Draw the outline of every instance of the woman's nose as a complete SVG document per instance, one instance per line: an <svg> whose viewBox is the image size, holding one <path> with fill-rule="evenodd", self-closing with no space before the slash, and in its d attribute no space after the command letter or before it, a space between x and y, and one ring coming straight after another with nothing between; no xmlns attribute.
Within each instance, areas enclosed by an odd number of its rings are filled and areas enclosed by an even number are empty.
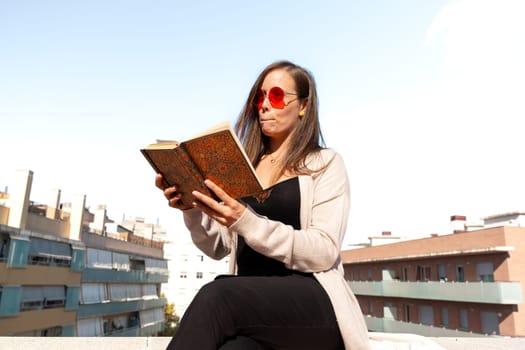
<svg viewBox="0 0 525 350"><path fill-rule="evenodd" d="M268 96L265 95L262 103L262 107L261 110L268 111L271 105L269 100Z"/></svg>

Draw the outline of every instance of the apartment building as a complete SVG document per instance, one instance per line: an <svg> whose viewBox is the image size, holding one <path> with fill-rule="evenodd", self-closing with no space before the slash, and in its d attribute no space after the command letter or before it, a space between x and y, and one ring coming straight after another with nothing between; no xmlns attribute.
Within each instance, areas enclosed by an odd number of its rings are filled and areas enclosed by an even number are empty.
<svg viewBox="0 0 525 350"><path fill-rule="evenodd" d="M525 229L522 225L525 213L516 212L486 217L483 225L468 225L464 216L451 216L452 233L444 235L434 234L430 237L344 251L342 255L346 279L358 299L370 331L409 333L438 337L477 336L483 335L525 336L524 286L525 274Z"/></svg>
<svg viewBox="0 0 525 350"><path fill-rule="evenodd" d="M60 203L61 190L52 190L47 203L37 204L30 201L33 172L28 170L17 171L8 192L0 192L0 335L29 336L154 336L164 328L164 307L167 301L160 297L160 285L168 281L167 262L164 258L162 242L136 234L122 225L116 225L107 218L104 206L100 206L95 213L90 213L85 206L85 195L77 195L68 203Z"/></svg>
<svg viewBox="0 0 525 350"><path fill-rule="evenodd" d="M193 241L186 239L181 239L175 242L170 242L165 245L165 256L168 260L168 267L171 272L169 282L162 286L165 295L169 302L175 303L175 311L178 316L182 316L198 291L203 285L215 279L218 275L228 273L229 257L219 260L215 260L208 257L194 245ZM189 237L189 232L181 232Z"/></svg>

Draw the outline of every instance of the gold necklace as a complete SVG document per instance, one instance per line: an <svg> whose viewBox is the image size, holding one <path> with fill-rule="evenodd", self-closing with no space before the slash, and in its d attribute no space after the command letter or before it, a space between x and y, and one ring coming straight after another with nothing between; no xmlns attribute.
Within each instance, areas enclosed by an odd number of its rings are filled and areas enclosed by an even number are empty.
<svg viewBox="0 0 525 350"><path fill-rule="evenodd" d="M280 156L280 154L279 154L275 157L273 157L273 154L267 154L270 160L270 162L273 166L279 158Z"/></svg>

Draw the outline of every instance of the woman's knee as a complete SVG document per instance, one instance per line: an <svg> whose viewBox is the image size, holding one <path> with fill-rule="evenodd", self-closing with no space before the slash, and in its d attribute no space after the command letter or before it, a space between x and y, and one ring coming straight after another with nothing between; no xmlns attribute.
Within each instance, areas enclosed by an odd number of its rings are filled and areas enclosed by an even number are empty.
<svg viewBox="0 0 525 350"><path fill-rule="evenodd" d="M202 303L207 305L211 307L216 307L228 302L231 297L231 293L230 292L231 288L228 283L221 279L212 281L202 286L194 298L193 302Z"/></svg>

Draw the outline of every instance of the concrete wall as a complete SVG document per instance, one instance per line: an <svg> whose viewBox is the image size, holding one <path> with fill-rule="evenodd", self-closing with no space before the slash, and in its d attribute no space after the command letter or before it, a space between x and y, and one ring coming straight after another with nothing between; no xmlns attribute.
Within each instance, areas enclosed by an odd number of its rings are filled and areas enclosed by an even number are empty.
<svg viewBox="0 0 525 350"><path fill-rule="evenodd" d="M128 253L135 254L142 256L147 256L153 258L163 259L163 250L153 247L142 246L138 245L128 242L98 235L86 232L83 232L82 237L82 241L89 247L115 251Z"/></svg>
<svg viewBox="0 0 525 350"><path fill-rule="evenodd" d="M0 224L3 225L7 225L8 221L9 213L9 208L4 206L0 205Z"/></svg>

